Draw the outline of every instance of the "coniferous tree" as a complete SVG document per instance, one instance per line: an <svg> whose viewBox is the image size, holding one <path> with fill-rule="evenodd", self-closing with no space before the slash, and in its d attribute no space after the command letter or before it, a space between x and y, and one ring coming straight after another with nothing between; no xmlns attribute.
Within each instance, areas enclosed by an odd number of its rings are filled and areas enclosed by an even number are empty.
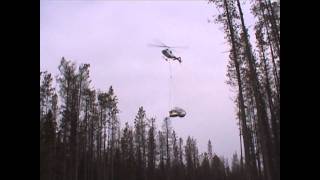
<svg viewBox="0 0 320 180"><path fill-rule="evenodd" d="M122 132L121 143L121 154L123 171L122 175L123 175L121 179L135 179L134 169L135 165L134 163L135 161L134 150L133 131L131 127L126 122L125 127Z"/></svg>
<svg viewBox="0 0 320 180"><path fill-rule="evenodd" d="M280 47L279 38L280 40L279 21L279 7L278 3L272 4L270 0L260 0L253 3L253 13L258 19L255 27L259 59L253 52L253 48L250 43L248 30L246 26L242 9L241 4L239 0L211 0L218 8L223 10L216 20L224 25L226 36L231 45L230 58L231 60L228 67L229 84L233 86L238 86L238 97L236 101L239 108L239 118L240 132L243 138L245 157L245 173L248 179L256 179L261 177L262 163L263 169L266 179L279 179L280 150L279 146L280 138L280 112L280 91L279 87L280 79L279 75ZM267 49L270 50L271 63L268 62L268 56ZM272 77L269 71L270 67L272 67Z"/></svg>
<svg viewBox="0 0 320 180"><path fill-rule="evenodd" d="M54 179L55 161L55 143L56 139L55 135L55 125L52 112L51 110L48 110L48 114L47 112L44 122L43 129L43 134L42 145L40 153L40 166L41 164L40 171L40 177L43 179L48 180L52 180Z"/></svg>
<svg viewBox="0 0 320 180"><path fill-rule="evenodd" d="M186 177L188 180L192 180L195 179L196 175L195 170L196 172L196 161L195 157L196 151L195 143L194 139L189 136L188 136L185 147L185 151L186 169Z"/></svg>
<svg viewBox="0 0 320 180"><path fill-rule="evenodd" d="M62 110L62 114L61 127L63 135L64 150L63 152L64 156L63 171L63 176L64 174L63 180L75 180L76 176L76 160L77 162L76 152L77 118L76 119L77 114L76 107L78 101L77 96L77 84L76 65L70 61L68 61L62 58L59 67L60 74L57 79L57 81L60 87L59 91L63 104L61 110Z"/></svg>
<svg viewBox="0 0 320 180"><path fill-rule="evenodd" d="M108 143L109 149L110 165L110 179L114 180L114 159L115 153L117 149L117 143L119 138L117 138L117 133L119 132L120 128L120 123L117 115L119 112L119 110L117 106L118 102L117 96L116 96L112 87L113 86L110 86L107 94L104 95L106 102L105 106L106 104L108 119L107 121L108 125L108 132L109 130L108 136L110 137ZM106 140L106 135L104 130L104 140Z"/></svg>
<svg viewBox="0 0 320 180"><path fill-rule="evenodd" d="M237 153L234 153L231 162L232 160L231 169L232 173L232 177L230 177L230 179L239 180L243 179L242 176L241 168L240 163L240 159L239 161Z"/></svg>
<svg viewBox="0 0 320 180"><path fill-rule="evenodd" d="M209 153L207 153L209 161L210 164L210 161L213 157L213 150L211 141L209 138L208 142L207 151Z"/></svg>
<svg viewBox="0 0 320 180"><path fill-rule="evenodd" d="M254 56L252 52L252 48L249 39L248 31L245 25L241 5L239 0L237 0L237 5L240 17L241 22L241 26L243 37L243 41L244 51L249 71L250 84L253 91L253 96L255 100L255 106L257 110L258 129L260 133L260 137L262 148L262 153L264 157L265 165L265 170L267 175L267 179L275 179L275 180L280 178L278 171L281 168L277 167L280 162L277 157L276 149L277 149L272 141L271 137L270 128L268 117L266 110L266 105L262 94L261 93L261 85L258 79L258 75L256 69L256 61ZM275 159L272 158L275 157Z"/></svg>
<svg viewBox="0 0 320 180"><path fill-rule="evenodd" d="M142 108L144 107L140 107L138 111L137 115L134 121L135 127L135 146L136 150L137 166L137 171L136 173L137 179L145 179L144 174L145 169L145 165L146 161L145 162L146 148L146 114L144 109Z"/></svg>
<svg viewBox="0 0 320 180"><path fill-rule="evenodd" d="M184 154L183 151L184 153L183 148L183 140L180 136L179 141L178 155L179 157L179 179L183 180L184 178L185 180L185 167L183 159Z"/></svg>
<svg viewBox="0 0 320 180"><path fill-rule="evenodd" d="M223 10L216 20L223 24L226 33L226 37L231 47L229 59L228 72L227 76L229 77L228 84L238 87L238 96L236 101L239 108L239 112L238 117L240 122L244 144L245 158L247 170L248 179L256 179L257 174L256 170L254 157L252 153L252 138L250 135L250 130L247 125L247 120L246 115L244 93L244 87L242 71L243 62L244 58L242 54L242 50L240 38L239 26L240 26L238 22L239 16L235 6L234 1L230 0L214 0L212 1L218 8Z"/></svg>
<svg viewBox="0 0 320 180"><path fill-rule="evenodd" d="M106 127L107 121L107 113L108 99L108 95L107 93L99 92L97 96L98 100L99 115L100 119L99 124L99 136L98 140L99 148L98 152L100 168L102 169L101 172L102 176L100 177L103 179L105 179L106 175L105 168L106 170L106 160L107 162L106 155L106 131L107 125Z"/></svg>
<svg viewBox="0 0 320 180"><path fill-rule="evenodd" d="M211 179L210 172L210 166L208 153L204 152L206 153L203 153L203 159L201 163L200 170L201 170L199 174L201 175L201 178L199 178L203 180L207 180Z"/></svg>
<svg viewBox="0 0 320 180"><path fill-rule="evenodd" d="M173 129L172 136L172 149L173 153L171 154L173 154L171 173L169 174L172 174L172 179L177 179L181 178L179 176L179 170L180 166L179 161L179 150L177 138L175 131Z"/></svg>
<svg viewBox="0 0 320 180"><path fill-rule="evenodd" d="M166 178L165 171L165 160L166 146L164 133L160 131L158 131L158 146L159 156L158 175L158 179L164 179Z"/></svg>
<svg viewBox="0 0 320 180"><path fill-rule="evenodd" d="M156 153L156 137L155 139L156 133L155 122L155 118L151 118L149 123L150 127L148 131L148 148L147 155L148 153L147 174L147 179L154 179L155 177Z"/></svg>
<svg viewBox="0 0 320 180"><path fill-rule="evenodd" d="M165 165L166 173L165 173L167 177L166 178L166 179L170 179L171 173L170 175L171 163L171 146L172 148L171 141L172 131L171 122L169 117L166 117L164 120L163 124L162 126L165 137L165 144L166 148L165 155L166 162Z"/></svg>

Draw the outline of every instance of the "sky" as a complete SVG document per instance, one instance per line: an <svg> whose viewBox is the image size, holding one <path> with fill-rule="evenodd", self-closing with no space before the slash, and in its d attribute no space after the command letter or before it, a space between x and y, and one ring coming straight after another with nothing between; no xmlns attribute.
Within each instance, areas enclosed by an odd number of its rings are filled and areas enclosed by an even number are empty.
<svg viewBox="0 0 320 180"><path fill-rule="evenodd" d="M132 126L139 107L143 106L148 117L156 117L158 130L172 105L183 108L188 114L183 118L171 118L171 123L178 136L185 140L189 134L196 139L201 153L207 150L207 143L210 138L213 145L213 151L218 155L230 158L235 151L239 152L239 131L236 124L234 98L235 92L225 83L227 79L226 75L228 56L226 52L228 48L221 25L209 22L218 13L215 7L206 1L159 1L118 1L104 0L94 1L84 0L80 1L70 0L41 0L40 5L40 71L46 70L54 75L58 75L58 66L62 57L80 64L89 62L90 68L91 84L93 88L105 91L112 85L119 100L120 118L122 126L126 121ZM161 48L151 47L147 45L160 41L170 46L188 46L184 49L176 49L174 54L181 57L183 62L179 65L176 61L170 64L162 59ZM170 65L172 78L170 82Z"/></svg>

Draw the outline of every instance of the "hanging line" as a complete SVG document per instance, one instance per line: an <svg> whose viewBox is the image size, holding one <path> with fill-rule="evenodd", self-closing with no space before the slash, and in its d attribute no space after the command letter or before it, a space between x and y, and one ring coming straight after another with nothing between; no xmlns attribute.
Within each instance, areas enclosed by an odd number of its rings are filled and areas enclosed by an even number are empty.
<svg viewBox="0 0 320 180"><path fill-rule="evenodd" d="M169 110L173 109L172 108L172 84L173 86L172 79L172 71L171 62L172 61L168 60L169 64Z"/></svg>

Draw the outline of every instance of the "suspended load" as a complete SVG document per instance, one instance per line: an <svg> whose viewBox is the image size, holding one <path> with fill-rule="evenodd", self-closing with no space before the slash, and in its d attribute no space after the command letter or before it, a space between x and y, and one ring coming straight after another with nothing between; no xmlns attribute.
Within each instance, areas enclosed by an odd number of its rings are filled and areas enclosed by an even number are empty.
<svg viewBox="0 0 320 180"><path fill-rule="evenodd" d="M170 111L169 112L170 117L184 117L186 115L186 111L181 108L177 107L174 108Z"/></svg>

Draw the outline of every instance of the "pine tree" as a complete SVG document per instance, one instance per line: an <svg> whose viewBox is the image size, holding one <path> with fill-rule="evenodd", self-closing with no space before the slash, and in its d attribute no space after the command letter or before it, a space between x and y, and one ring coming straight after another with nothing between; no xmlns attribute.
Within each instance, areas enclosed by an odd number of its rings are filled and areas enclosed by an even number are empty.
<svg viewBox="0 0 320 180"><path fill-rule="evenodd" d="M209 138L208 143L208 147L207 145L208 149L207 147L208 154L207 152L208 156L208 159L211 160L213 156L213 152L211 140Z"/></svg>
<svg viewBox="0 0 320 180"><path fill-rule="evenodd" d="M184 178L185 180L185 168L183 160L184 155L183 150L183 140L180 136L179 141L178 155L179 157L179 179L183 180Z"/></svg>
<svg viewBox="0 0 320 180"><path fill-rule="evenodd" d="M237 153L234 153L231 161L232 161L231 167L232 173L232 177L229 178L236 180L240 180L243 179L241 171L241 168L240 161L239 161Z"/></svg>
<svg viewBox="0 0 320 180"><path fill-rule="evenodd" d="M64 145L63 152L64 156L63 165L63 173L64 175L63 180L75 180L76 174L76 142L77 120L76 116L77 116L76 106L78 101L77 96L77 81L76 68L75 64L62 58L59 67L60 74L57 79L57 81L60 87L59 92L63 103L62 108L62 114L61 127L63 135L63 141Z"/></svg>
<svg viewBox="0 0 320 180"><path fill-rule="evenodd" d="M195 177L195 170L196 166L195 157L194 158L195 153L194 140L189 136L188 136L185 147L185 151L186 169L186 176L187 180L193 180Z"/></svg>
<svg viewBox="0 0 320 180"><path fill-rule="evenodd" d="M144 179L144 174L145 166L146 160L145 162L146 148L146 114L144 109L142 108L144 107L140 107L138 111L137 115L134 121L135 127L135 146L136 150L137 166L137 179Z"/></svg>
<svg viewBox="0 0 320 180"><path fill-rule="evenodd" d="M173 129L172 136L172 147L173 153L172 166L171 171L173 171L169 174L172 174L172 179L176 179L175 180L180 178L179 173L180 169L179 158L179 149L178 145L177 138L175 131Z"/></svg>
<svg viewBox="0 0 320 180"><path fill-rule="evenodd" d="M101 171L101 178L104 179L105 179L106 175L105 169L107 168L105 163L106 161L105 156L106 158L106 133L107 115L108 97L108 93L98 92L97 99L98 97L99 118L100 116L99 129L99 139L98 137L99 143L99 148L98 155L100 160L99 165L102 170ZM102 154L101 152L102 150Z"/></svg>
<svg viewBox="0 0 320 180"><path fill-rule="evenodd" d="M228 84L232 86L238 86L238 96L236 102L238 103L239 111L239 117L244 144L245 155L245 159L248 172L248 179L256 179L257 174L256 170L254 157L252 153L252 138L250 135L248 125L247 127L244 93L242 69L244 56L243 58L242 54L242 50L240 45L239 23L236 21L239 19L239 15L234 4L234 1L230 0L215 0L211 1L220 9L223 9L223 13L218 16L217 21L223 24L226 33L226 37L231 46L230 55L229 57L230 59L228 67L228 73L227 75L229 78Z"/></svg>
<svg viewBox="0 0 320 180"><path fill-rule="evenodd" d="M148 150L147 152L148 156L147 171L147 179L154 179L155 177L155 172L156 154L156 141L155 137L156 135L155 122L155 118L151 118L149 123L150 127L148 133Z"/></svg>
<svg viewBox="0 0 320 180"><path fill-rule="evenodd" d="M172 131L171 122L169 117L166 117L163 122L162 128L165 136L166 151L165 155L166 159L166 171L167 179L170 179L170 175L169 170L171 167L171 137Z"/></svg>
<svg viewBox="0 0 320 180"><path fill-rule="evenodd" d="M128 123L125 123L125 126L123 130L122 129L121 146L121 155L122 169L123 167L121 179L125 180L126 179L134 179L134 161L135 163L134 154L133 133L133 131L131 127L130 127Z"/></svg>
<svg viewBox="0 0 320 180"><path fill-rule="evenodd" d="M216 155L215 154L212 160L212 168L211 166L212 170L213 176L212 175L213 179L219 180L223 180L225 175L224 165L220 158Z"/></svg>
<svg viewBox="0 0 320 180"><path fill-rule="evenodd" d="M108 115L109 119L108 118L110 141L110 159L111 157L110 179L113 180L114 178L114 161L115 151L117 148L117 132L119 132L120 124L117 114L119 113L119 110L117 106L118 102L118 99L113 90L112 86L110 86L109 89L107 96L107 103L106 103L108 111Z"/></svg>
<svg viewBox="0 0 320 180"><path fill-rule="evenodd" d="M265 168L267 176L267 179L279 179L279 175L277 165L279 161L273 161L273 156L275 153L275 148L272 142L270 130L270 127L266 110L266 105L262 94L261 93L261 85L258 79L258 75L256 69L256 61L254 56L252 52L252 48L249 39L248 31L245 25L241 5L239 0L237 0L237 4L241 22L241 26L242 32L244 51L249 71L249 75L251 87L253 91L253 95L255 100L255 104L257 111L257 115L258 125L262 147L262 153L265 158Z"/></svg>
<svg viewBox="0 0 320 180"><path fill-rule="evenodd" d="M161 180L166 178L165 165L165 160L166 146L164 133L160 131L158 131L158 140L159 144L158 142L159 159L159 163L158 168L159 168L158 173L158 179L160 179Z"/></svg>
<svg viewBox="0 0 320 180"><path fill-rule="evenodd" d="M52 82L53 80L51 74L46 71L40 73L40 78L41 82L40 85L40 122L43 118L42 117L47 115L50 108L53 95L54 91L54 89L52 86Z"/></svg>
<svg viewBox="0 0 320 180"><path fill-rule="evenodd" d="M53 175L48 171L52 170L48 167L50 163L46 163L51 159L49 159L50 149L50 140L47 138L51 137L48 134L51 129L47 126L50 126L50 122L52 118L52 114L50 109L51 97L53 93L54 89L52 87L52 79L51 74L45 71L46 72L40 72L40 176L44 179L48 179L50 175Z"/></svg>
<svg viewBox="0 0 320 180"><path fill-rule="evenodd" d="M200 174L202 178L200 179L204 180L208 180L211 179L210 168L209 158L208 153L205 152L203 155L203 160L202 160L200 168L201 168Z"/></svg>

